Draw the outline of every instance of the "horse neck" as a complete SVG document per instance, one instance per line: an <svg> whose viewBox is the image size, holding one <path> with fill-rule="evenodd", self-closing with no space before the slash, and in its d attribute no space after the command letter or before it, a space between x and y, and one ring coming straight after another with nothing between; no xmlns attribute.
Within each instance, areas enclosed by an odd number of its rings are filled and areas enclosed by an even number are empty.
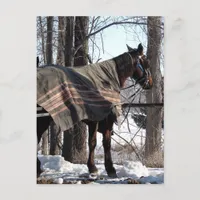
<svg viewBox="0 0 200 200"><path fill-rule="evenodd" d="M128 77L131 77L135 70L134 64L135 65L136 58L132 58L130 54L126 53L123 54L119 56L114 58L114 60L116 64L117 71L120 84L121 87L123 88L125 85L125 83Z"/></svg>

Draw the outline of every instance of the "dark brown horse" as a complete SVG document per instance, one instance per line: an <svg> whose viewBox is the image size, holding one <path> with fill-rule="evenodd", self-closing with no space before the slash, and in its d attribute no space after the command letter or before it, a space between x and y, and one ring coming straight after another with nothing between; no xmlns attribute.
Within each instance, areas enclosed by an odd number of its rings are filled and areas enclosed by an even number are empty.
<svg viewBox="0 0 200 200"><path fill-rule="evenodd" d="M88 142L89 146L89 156L87 164L90 173L97 173L98 171L95 165L94 160L94 152L96 145L96 137L97 131L103 134L103 138L104 156L105 162L105 166L107 173L109 177L117 177L115 167L114 169L111 154L111 139L113 124L116 120L117 116L111 111L103 120L99 121L93 121L90 119L85 119L81 121L85 122L88 126L89 130L89 138ZM133 49L127 45L128 49L127 53L131 58L132 62L131 63L131 67L120 61L114 58L112 59L115 61L116 69L118 76L121 88L123 88L126 80L129 77L133 78L143 89L151 89L153 83L152 82L149 62L143 54L143 48L141 44L139 44L137 49ZM46 131L50 124L53 119L50 117L44 117L40 118L37 118L37 135L38 143L40 142L42 134ZM37 158L37 173L38 177L41 173L40 162ZM120 56L117 57L120 58Z"/></svg>

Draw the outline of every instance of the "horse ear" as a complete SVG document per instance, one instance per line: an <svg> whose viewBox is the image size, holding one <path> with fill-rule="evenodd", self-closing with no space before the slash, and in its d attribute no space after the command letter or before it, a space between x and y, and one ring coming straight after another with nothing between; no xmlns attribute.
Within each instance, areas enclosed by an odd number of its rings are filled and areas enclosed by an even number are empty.
<svg viewBox="0 0 200 200"><path fill-rule="evenodd" d="M141 43L138 45L138 47L137 52L138 50L139 55L143 55L143 47Z"/></svg>
<svg viewBox="0 0 200 200"><path fill-rule="evenodd" d="M134 50L134 49L130 47L130 46L126 44L127 48L129 52Z"/></svg>

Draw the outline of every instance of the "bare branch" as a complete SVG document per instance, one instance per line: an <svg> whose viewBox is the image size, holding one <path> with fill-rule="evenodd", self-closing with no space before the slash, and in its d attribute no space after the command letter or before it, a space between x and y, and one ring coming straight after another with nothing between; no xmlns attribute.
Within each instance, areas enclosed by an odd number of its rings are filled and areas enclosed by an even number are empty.
<svg viewBox="0 0 200 200"><path fill-rule="evenodd" d="M96 34L111 26L123 24L138 24L136 25L140 24L147 25L147 23L143 23L131 22L127 21L129 22L125 21L120 21L122 22L114 22L107 25L103 27L98 30L93 32L93 33L88 34L87 38L91 37L91 36Z"/></svg>
<svg viewBox="0 0 200 200"><path fill-rule="evenodd" d="M142 162L142 161L139 155L133 146L125 139L118 134L114 131L115 135L116 135L127 143L132 149L135 153L139 160Z"/></svg>

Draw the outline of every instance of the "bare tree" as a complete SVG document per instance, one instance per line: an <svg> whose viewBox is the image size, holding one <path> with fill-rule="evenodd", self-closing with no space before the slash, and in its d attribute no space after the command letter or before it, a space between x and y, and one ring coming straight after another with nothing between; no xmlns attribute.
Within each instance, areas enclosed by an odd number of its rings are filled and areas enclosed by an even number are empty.
<svg viewBox="0 0 200 200"><path fill-rule="evenodd" d="M59 17L58 18L59 21L58 24L59 22L58 27L58 38L57 53L57 59L56 63L60 65L65 65L64 55L65 41L64 42L65 38L65 17L61 16Z"/></svg>
<svg viewBox="0 0 200 200"><path fill-rule="evenodd" d="M84 123L80 122L74 126L74 128L68 131L65 131L64 138L63 153L63 157L67 160L74 163L86 163L86 158L87 160L86 153L86 126ZM75 38L75 43L74 45L77 50L75 56L74 60L70 62L74 62L74 66L79 66L88 64L88 41L84 39L88 33L89 17L76 17L75 24L73 24L74 20L69 17L68 21L69 25L68 26L70 30L68 30L71 34L69 34L70 41L73 41L72 37L74 36ZM71 48L72 47L71 43L69 43ZM75 33L75 35L74 35L71 33Z"/></svg>
<svg viewBox="0 0 200 200"><path fill-rule="evenodd" d="M161 17L148 17L147 23L148 29L148 43L147 56L150 60L152 77L154 85L151 91L147 93L147 103L161 103L162 101L162 90L161 85L162 77L160 67L161 44L161 36L162 36L160 27L158 26L161 26ZM154 159L153 158L155 154L160 154L161 152L161 144L162 124L163 112L163 108L161 108L157 111L155 116L155 108L153 108L149 107L147 111L147 126L146 131L145 152L145 156L146 160L150 159Z"/></svg>
<svg viewBox="0 0 200 200"><path fill-rule="evenodd" d="M47 64L52 64L53 57L52 56L52 38L53 22L53 17L47 17L47 33L46 50L46 54ZM48 131L46 131L44 135L43 133L42 140L42 150L44 155L47 155L48 154L49 146L48 148L49 144ZM39 18L40 20L41 23L41 18ZM43 36L42 34L42 38L44 38ZM42 45L44 44L42 41ZM43 50L44 52L44 49ZM45 59L45 56L44 57Z"/></svg>
<svg viewBox="0 0 200 200"><path fill-rule="evenodd" d="M87 40L89 21L89 17L76 17L75 33L75 46L76 52L75 56L74 65L75 66L87 65L88 63L88 38Z"/></svg>
<svg viewBox="0 0 200 200"><path fill-rule="evenodd" d="M38 53L40 53L40 57L41 55L40 60L42 60L45 64L46 62L46 58L45 43L46 45L45 38L45 33L44 35L45 29L45 25L46 17L41 17L40 15L37 19L37 43L40 44L36 47L38 47Z"/></svg>
<svg viewBox="0 0 200 200"><path fill-rule="evenodd" d="M75 17L71 16L73 17L66 17L66 29L65 46L65 66L72 66L73 68L74 64L74 46L75 30Z"/></svg>
<svg viewBox="0 0 200 200"><path fill-rule="evenodd" d="M62 150L62 133L56 125L54 121L52 121L50 127L50 155L60 155ZM65 17L58 17L58 35L57 52L57 57L56 61L58 65L64 65L64 60L65 62L64 55L64 44L65 34L64 30L65 26L65 20L64 22Z"/></svg>
<svg viewBox="0 0 200 200"><path fill-rule="evenodd" d="M46 50L47 64L52 64L53 62L53 58L52 45L53 25L53 17L48 16L47 19L47 39L46 46Z"/></svg>
<svg viewBox="0 0 200 200"><path fill-rule="evenodd" d="M41 144L42 148L42 154L45 155L49 155L49 139L48 138L49 134L49 130L46 130L42 136L42 146Z"/></svg>
<svg viewBox="0 0 200 200"><path fill-rule="evenodd" d="M62 133L59 129L54 122L53 120L50 125L50 155L60 155L61 153L62 148L61 150L62 141L61 143Z"/></svg>
<svg viewBox="0 0 200 200"><path fill-rule="evenodd" d="M65 54L65 65L66 67L75 65L74 64L74 54L74 37L75 31L74 33L75 25L75 17L65 17L66 24L65 33ZM69 129L71 130L64 131L63 139L64 137L63 143L62 156L63 156L65 160L72 162L74 161L73 147L74 129Z"/></svg>

